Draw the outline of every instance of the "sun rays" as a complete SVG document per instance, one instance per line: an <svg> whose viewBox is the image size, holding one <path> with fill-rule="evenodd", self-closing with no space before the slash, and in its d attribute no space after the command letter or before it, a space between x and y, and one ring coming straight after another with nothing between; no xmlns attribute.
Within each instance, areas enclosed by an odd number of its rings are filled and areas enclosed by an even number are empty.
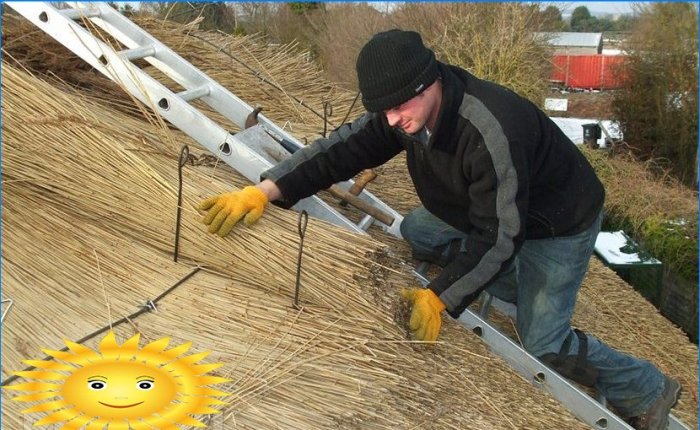
<svg viewBox="0 0 700 430"><path fill-rule="evenodd" d="M23 360L37 370L21 371L14 374L33 381L2 387L27 393L12 399L21 402L40 402L22 411L24 413L48 413L35 423L37 426L64 423L62 429L120 429L178 429L177 425L205 427L203 423L191 415L220 413L214 406L226 404L218 398L229 394L207 386L229 381L208 373L222 366L222 363L197 364L210 353L206 352L184 355L191 348L191 341L166 350L170 340L166 337L147 344L140 350L138 333L120 345L111 331L99 342L98 352L83 345L66 340L68 351L42 350L56 360Z"/></svg>

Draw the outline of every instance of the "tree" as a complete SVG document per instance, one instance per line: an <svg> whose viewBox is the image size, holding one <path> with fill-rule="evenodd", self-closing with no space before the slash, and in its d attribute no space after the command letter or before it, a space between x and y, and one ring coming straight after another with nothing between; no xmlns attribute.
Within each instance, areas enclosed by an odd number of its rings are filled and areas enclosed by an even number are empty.
<svg viewBox="0 0 700 430"><path fill-rule="evenodd" d="M318 2L290 2L286 4L294 13L302 15L309 11L318 9L322 3Z"/></svg>
<svg viewBox="0 0 700 430"><path fill-rule="evenodd" d="M638 19L635 15L627 14L622 14L614 23L614 31L630 31L634 26L637 23Z"/></svg>
<svg viewBox="0 0 700 430"><path fill-rule="evenodd" d="M654 3L641 8L638 21L624 46L629 54L624 72L626 76L625 87L614 97L613 106L624 133L627 144L643 159L664 160L671 174L690 186L696 185L697 171L698 111L698 14L697 5L693 3Z"/></svg>
<svg viewBox="0 0 700 430"><path fill-rule="evenodd" d="M281 4L273 2L238 2L232 5L238 16L237 25L237 32L252 34L269 35L269 29L273 26L274 16L277 10Z"/></svg>
<svg viewBox="0 0 700 430"><path fill-rule="evenodd" d="M574 31L586 31L584 30L580 29L589 26L592 18L590 12L586 6L580 6L575 8L572 14L570 22L571 29Z"/></svg>
<svg viewBox="0 0 700 430"><path fill-rule="evenodd" d="M561 31L566 28L566 24L562 17L561 11L556 6L550 5L539 13L539 19L540 27L541 31Z"/></svg>

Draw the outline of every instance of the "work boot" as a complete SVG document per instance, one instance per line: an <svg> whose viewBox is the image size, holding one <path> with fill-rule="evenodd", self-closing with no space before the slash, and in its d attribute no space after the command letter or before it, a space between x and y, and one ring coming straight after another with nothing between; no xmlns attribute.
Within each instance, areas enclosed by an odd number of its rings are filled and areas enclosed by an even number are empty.
<svg viewBox="0 0 700 430"><path fill-rule="evenodd" d="M664 389L662 393L649 408L640 415L629 419L627 422L637 430L666 430L668 426L668 420L670 411L677 403L680 395L681 389L680 383L664 374Z"/></svg>

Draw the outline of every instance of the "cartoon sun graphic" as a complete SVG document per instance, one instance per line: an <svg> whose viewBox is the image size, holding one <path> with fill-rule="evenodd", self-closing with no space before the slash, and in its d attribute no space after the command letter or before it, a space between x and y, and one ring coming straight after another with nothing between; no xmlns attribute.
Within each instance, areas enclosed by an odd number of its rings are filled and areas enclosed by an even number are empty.
<svg viewBox="0 0 700 430"><path fill-rule="evenodd" d="M44 401L21 412L24 413L45 412L49 414L36 422L35 426L64 423L63 430L84 429L136 430L156 428L166 430L180 429L177 425L205 427L203 423L191 416L195 414L214 414L220 411L210 406L226 404L218 398L229 394L206 386L229 381L228 379L205 375L224 364L196 364L210 353L205 352L184 356L191 346L190 342L166 350L170 339L166 337L150 343L139 349L139 334L135 335L121 345L117 343L114 333L110 331L100 342L98 352L82 345L66 340L68 351L42 350L59 361L48 360L24 360L38 370L16 372L15 374L35 381L2 387L6 389L29 392L12 400L23 402Z"/></svg>

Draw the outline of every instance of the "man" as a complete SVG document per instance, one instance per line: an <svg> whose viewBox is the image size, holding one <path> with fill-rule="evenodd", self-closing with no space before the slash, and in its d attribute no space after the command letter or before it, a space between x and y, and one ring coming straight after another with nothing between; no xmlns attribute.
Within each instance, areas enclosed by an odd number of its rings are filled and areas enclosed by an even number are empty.
<svg viewBox="0 0 700 430"><path fill-rule="evenodd" d="M423 205L406 216L401 226L402 235L411 245L416 258L434 262L445 268L425 289L409 289L402 294L413 302L410 326L418 340L434 341L439 334L443 309L456 318L486 288L496 296L517 304L517 330L525 348L564 376L599 390L616 409L638 429L666 429L668 414L680 396L680 385L647 362L615 351L597 339L569 326L577 293L588 266L602 218L604 190L586 158L538 107L503 87L478 79L461 68L439 63L416 32L393 30L376 34L361 50L356 65L362 100L368 113L299 151L290 158L262 174L262 183L205 200L200 209L209 211L203 221L224 237L243 216L247 225L260 218L268 201L285 207L368 168L377 167L405 150L408 169Z"/></svg>

